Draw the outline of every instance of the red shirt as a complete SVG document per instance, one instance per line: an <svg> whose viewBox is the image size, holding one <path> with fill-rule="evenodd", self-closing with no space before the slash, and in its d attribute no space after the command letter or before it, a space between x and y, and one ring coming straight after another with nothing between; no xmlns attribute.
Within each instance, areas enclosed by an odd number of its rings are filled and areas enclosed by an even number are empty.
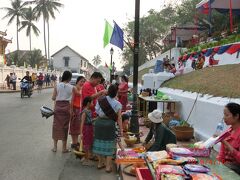
<svg viewBox="0 0 240 180"><path fill-rule="evenodd" d="M105 90L105 88L103 84L98 84L96 87L97 92L104 90Z"/></svg>
<svg viewBox="0 0 240 180"><path fill-rule="evenodd" d="M217 158L220 161L224 163L225 162L236 163L240 165L240 127L233 132L233 130L234 129L230 128L227 130L232 134L226 138L225 137L225 141L226 141L235 149L232 153L226 149L224 144L222 142L221 146L220 151Z"/></svg>
<svg viewBox="0 0 240 180"><path fill-rule="evenodd" d="M85 82L82 88L82 101L83 101L85 97L90 96L91 96L97 93L96 87L94 87L91 83L87 81L88 82ZM91 108L93 118L94 117L96 117L95 108L96 103L97 99L95 98L93 101L94 106Z"/></svg>

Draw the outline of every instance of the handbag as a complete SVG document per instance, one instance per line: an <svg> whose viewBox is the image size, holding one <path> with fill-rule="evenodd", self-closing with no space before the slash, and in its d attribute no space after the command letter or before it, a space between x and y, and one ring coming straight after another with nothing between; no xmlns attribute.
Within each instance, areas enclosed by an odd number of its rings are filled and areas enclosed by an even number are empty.
<svg viewBox="0 0 240 180"><path fill-rule="evenodd" d="M105 95L104 97L101 97L98 101L99 104L102 110L107 117L115 121L117 121L118 117L117 114L113 109L107 99Z"/></svg>

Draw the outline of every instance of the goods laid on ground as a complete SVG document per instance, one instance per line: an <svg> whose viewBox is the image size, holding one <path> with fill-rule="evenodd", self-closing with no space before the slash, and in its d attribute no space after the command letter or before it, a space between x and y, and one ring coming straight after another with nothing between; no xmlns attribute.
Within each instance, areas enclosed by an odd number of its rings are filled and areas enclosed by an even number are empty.
<svg viewBox="0 0 240 180"><path fill-rule="evenodd" d="M208 149L198 144L195 145L193 144L188 147L180 147L175 144L171 144L167 145L167 151L145 152L144 147L130 148L125 151L125 152L118 150L117 155L116 163L128 165L124 169L125 173L132 176L136 176L138 180L154 180L152 179L161 180L182 180L189 179L200 180L204 179L209 180L221 180L221 178L212 172L210 168L201 164L198 164L198 159L196 158L200 155L195 153L196 149ZM204 153L203 156L207 156Z"/></svg>

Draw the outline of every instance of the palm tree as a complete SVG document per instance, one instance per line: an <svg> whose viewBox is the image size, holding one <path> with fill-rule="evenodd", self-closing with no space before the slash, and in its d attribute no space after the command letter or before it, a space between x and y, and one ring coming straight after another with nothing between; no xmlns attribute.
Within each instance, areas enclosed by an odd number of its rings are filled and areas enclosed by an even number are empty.
<svg viewBox="0 0 240 180"><path fill-rule="evenodd" d="M32 66L30 67L35 67L36 64L39 68L41 64L44 59L43 57L40 49L34 49L31 54L32 54L30 57L28 63Z"/></svg>
<svg viewBox="0 0 240 180"><path fill-rule="evenodd" d="M55 16L55 12L53 11L57 11L59 12L58 8L63 7L63 4L62 4L56 1L60 1L58 0L48 0L48 5L47 5L48 7L50 16L49 17L46 22L47 22L48 34L48 61L50 58L50 25L49 23L50 17L54 19L56 18Z"/></svg>
<svg viewBox="0 0 240 180"><path fill-rule="evenodd" d="M21 23L22 25L20 29L18 30L20 31L25 28L26 28L26 34L29 38L30 48L30 54L32 50L31 45L31 32L33 31L36 36L38 36L40 32L36 25L34 24L34 20L36 20L36 17L31 7L29 7L23 14L23 19L24 19Z"/></svg>
<svg viewBox="0 0 240 180"><path fill-rule="evenodd" d="M0 8L7 11L7 13L3 18L3 19L8 18L10 18L8 22L8 26L9 25L16 19L16 26L17 30L16 28L17 36L17 53L19 50L19 40L18 36L20 21L21 16L22 18L23 13L26 9L25 7L26 3L22 2L22 0L12 0L11 3L11 9L10 7L6 7ZM18 59L18 56L17 57Z"/></svg>
<svg viewBox="0 0 240 180"><path fill-rule="evenodd" d="M95 55L97 56L94 56L93 60L92 60L94 65L97 66L102 62L101 57L99 55Z"/></svg>
<svg viewBox="0 0 240 180"><path fill-rule="evenodd" d="M46 22L48 26L48 30L49 31L49 21L50 17L54 18L55 20L55 16L54 11L57 10L58 12L58 8L63 6L62 4L58 2L60 0L35 0L27 2L31 4L36 4L36 8L35 6L34 11L36 13L36 17L39 19L42 15L43 19L43 24L44 38L45 56L46 58L50 56L48 55L47 57L47 52L46 35ZM49 35L50 37L49 33L48 31L48 46L49 46Z"/></svg>

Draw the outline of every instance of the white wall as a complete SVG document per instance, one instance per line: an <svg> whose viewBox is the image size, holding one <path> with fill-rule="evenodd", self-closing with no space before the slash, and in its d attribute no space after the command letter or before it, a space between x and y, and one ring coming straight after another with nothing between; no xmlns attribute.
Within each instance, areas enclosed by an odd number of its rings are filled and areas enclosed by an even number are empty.
<svg viewBox="0 0 240 180"><path fill-rule="evenodd" d="M80 73L80 68L83 69L87 69L87 66L88 62L84 59L83 59L77 54L70 49L71 48L66 47L61 51L56 54L53 58L53 67L56 69L60 69L65 70L69 69L77 72ZM64 57L69 57L69 67L65 67L65 62L63 58ZM81 68L81 60L83 61L82 66ZM83 66L86 65L86 67Z"/></svg>
<svg viewBox="0 0 240 180"><path fill-rule="evenodd" d="M61 74L61 72L59 71L53 71L55 72L40 70L39 68L38 70L34 68L35 69L31 68L17 67L13 65L14 66L10 66L2 65L0 67L0 84L6 84L6 83L5 79L7 75L11 75L9 74L15 72L16 76L21 79L26 75L26 71L29 71L31 76L32 73L36 73L41 72L44 74L56 74L58 78ZM19 81L20 81L18 78L17 82L17 86L19 86Z"/></svg>
<svg viewBox="0 0 240 180"><path fill-rule="evenodd" d="M212 136L214 133L216 129L218 123L222 121L223 115L223 110L225 105L231 101L232 102L240 103L240 98L236 99L232 99L219 97L214 97L207 95L203 95L205 96L199 96L195 106L189 119L189 123L193 126L196 134L196 137L204 140ZM176 90L168 88L160 88L159 90L165 93L170 96L174 99L179 100L181 103L178 104L177 108L182 118L182 119L187 120L187 116L188 117L192 107L197 95L197 93L184 92L185 91L180 90Z"/></svg>

